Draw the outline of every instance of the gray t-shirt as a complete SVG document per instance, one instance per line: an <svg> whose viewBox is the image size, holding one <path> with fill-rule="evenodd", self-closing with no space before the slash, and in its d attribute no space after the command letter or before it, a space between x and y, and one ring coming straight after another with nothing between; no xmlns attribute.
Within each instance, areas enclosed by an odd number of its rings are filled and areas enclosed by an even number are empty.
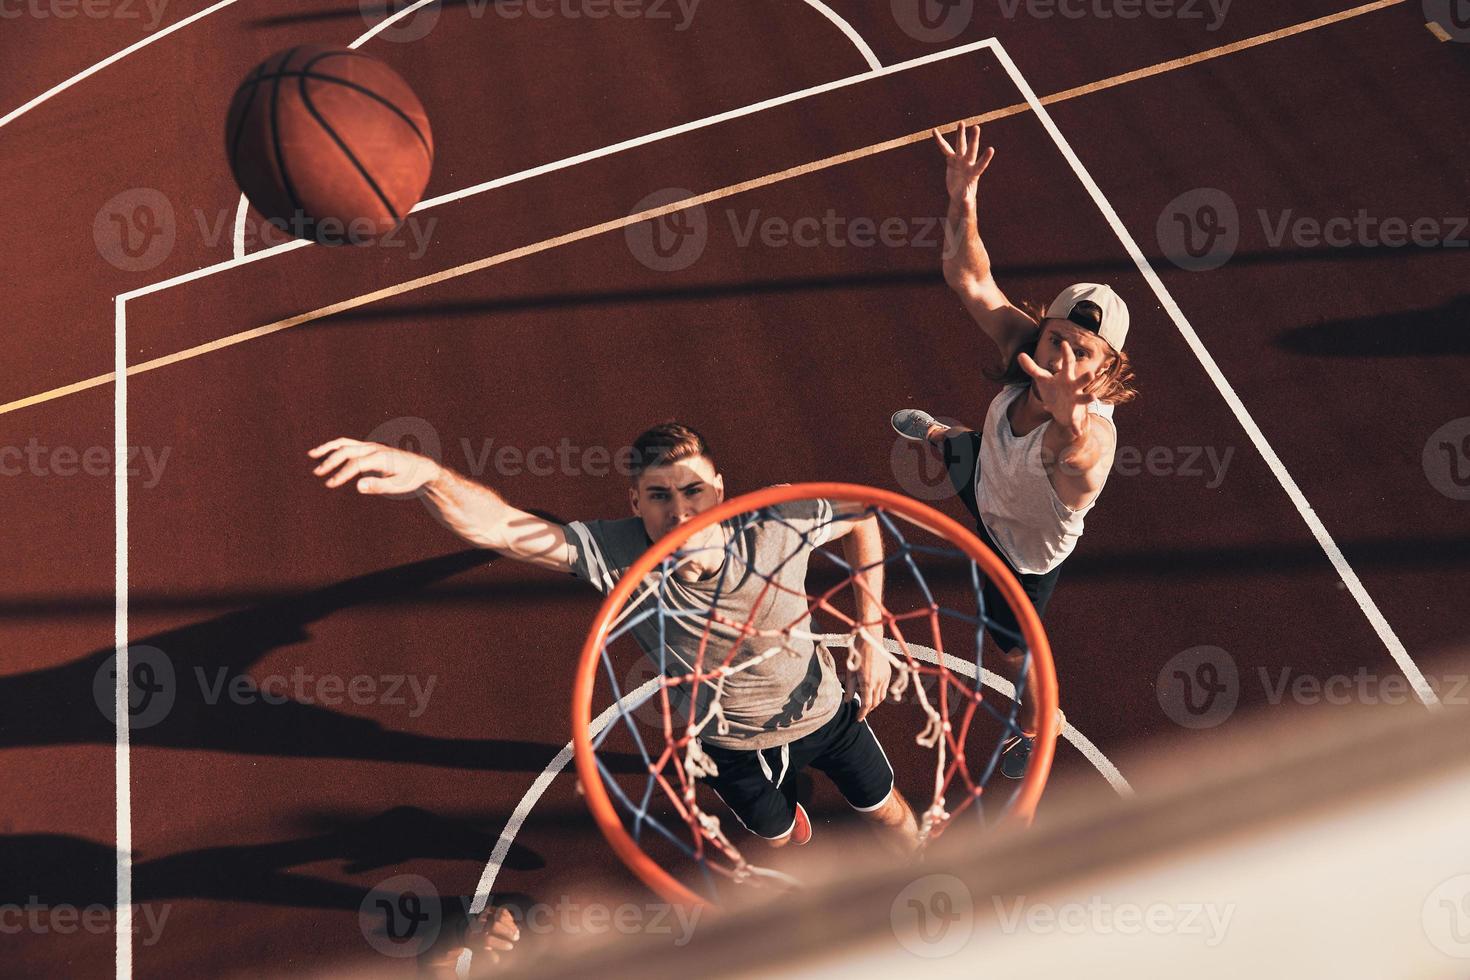
<svg viewBox="0 0 1470 980"><path fill-rule="evenodd" d="M805 582L810 552L827 541L833 529L833 508L827 500L790 502L725 522L730 544L720 572L695 582L656 569L647 581L662 592L666 615L650 616L631 630L653 663L659 663L659 619L663 619L667 671L680 673L692 669L712 609L716 617L702 665L707 672L726 660L741 625L749 621L756 634L745 638L731 661L732 668L778 647L778 651L747 669L728 674L720 703L730 731L722 736L712 723L702 731L701 740L721 748L751 750L782 746L817 730L833 717L844 695L830 651L805 637L812 631ZM566 529L573 548L573 574L607 594L625 572L651 545L640 518L573 523ZM698 716L703 720L711 688L702 689ZM657 600L649 593L637 609L651 609ZM669 689L672 695L689 692L682 686ZM786 635L761 635L789 629Z"/></svg>

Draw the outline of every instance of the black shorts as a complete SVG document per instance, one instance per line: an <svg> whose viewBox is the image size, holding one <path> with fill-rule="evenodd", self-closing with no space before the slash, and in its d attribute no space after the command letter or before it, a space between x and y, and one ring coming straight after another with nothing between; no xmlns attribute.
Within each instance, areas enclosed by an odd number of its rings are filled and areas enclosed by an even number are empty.
<svg viewBox="0 0 1470 980"><path fill-rule="evenodd" d="M809 765L827 774L851 806L860 811L873 811L886 802L894 788L894 773L879 742L866 721L858 721L859 702L856 698L845 700L831 719L816 731L783 746L760 750L733 750L702 743L703 750L718 766L718 775L704 779L750 832L767 839L778 839L790 833L795 824L796 774Z"/></svg>
<svg viewBox="0 0 1470 980"><path fill-rule="evenodd" d="M979 466L980 434L972 431L946 438L943 443L944 461L952 485L974 519L978 536L1010 569L1031 601L1039 617L1043 617L1061 571L1061 565L1042 575L1020 573L991 538L981 518L975 494L975 485ZM1020 636L1020 628L1015 615L995 585L988 580L983 590L987 617L1001 630L1001 634L991 631L992 638L1005 651L1018 645L1014 638Z"/></svg>

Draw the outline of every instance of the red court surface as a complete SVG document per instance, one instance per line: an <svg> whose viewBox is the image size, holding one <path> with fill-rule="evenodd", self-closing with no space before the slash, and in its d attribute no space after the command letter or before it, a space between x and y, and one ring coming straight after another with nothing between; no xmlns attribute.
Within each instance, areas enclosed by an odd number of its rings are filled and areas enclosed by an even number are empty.
<svg viewBox="0 0 1470 980"><path fill-rule="evenodd" d="M270 53L300 43L351 44L382 16L349 1L166 4L158 16L6 19L0 113L11 111L149 35L211 10L0 124L7 328L0 336L1 493L10 570L0 591L0 747L5 754L0 907L101 908L96 929L33 926L0 938L0 974L55 977L293 975L353 964L415 972L414 958L381 956L359 910L385 880L417 874L448 899L473 897L515 810L568 741L570 675L599 598L577 582L466 548L417 505L324 491L304 454L331 436L410 438L524 506L565 519L623 516L627 492L587 450L622 448L647 424L676 416L705 432L734 493L780 482L840 479L935 497L933 476L894 444L888 413L909 405L977 425L996 388L980 374L994 355L939 276L944 167L925 131L975 117L999 153L982 186L981 229L1010 297L1044 301L1073 280L1109 281L1129 302L1140 400L1117 411L1121 457L1046 617L1068 722L1090 745L1060 744L1054 777L1116 794L1133 753L1195 742L1265 713L1332 711L1331 702L1280 685L1354 677L1352 701L1407 699L1422 674L1444 699L1465 698L1451 652L1468 638L1461 598L1470 592L1470 414L1466 393L1468 46L1431 33L1420 2L1237 1L1222 19L1069 17L984 1L951 37L923 35L903 1L704 0L688 18L674 2L629 17L515 16L493 4L430 4L362 45L408 78L427 108L438 149L430 199L515 178L416 212L398 248L300 248L233 262L237 195L221 147L224 112L236 82ZM630 882L563 773L536 799L496 868L489 900L534 905ZM174 677L164 716L134 730L120 771L106 672L121 622L127 643L159 649ZM120 822L130 834L135 931L121 963L113 930ZM1190 715L1180 683L1205 660L1230 689L1224 707ZM1078 159L1074 167L1004 67L1009 55ZM237 678L285 678L286 703L226 693ZM135 472L119 495L112 452L121 408ZM818 791L816 829L843 818L840 798ZM1331 243L1294 222L1356 221ZM130 372L121 401L113 373L120 338ZM1422 231L1420 243L1392 244L1391 220ZM860 228L893 219L895 234L876 244ZM362 675L376 685L355 704L344 683ZM902 706L877 715L901 744ZM244 254L261 251L250 214ZM1119 237L1135 240L1152 283Z"/></svg>

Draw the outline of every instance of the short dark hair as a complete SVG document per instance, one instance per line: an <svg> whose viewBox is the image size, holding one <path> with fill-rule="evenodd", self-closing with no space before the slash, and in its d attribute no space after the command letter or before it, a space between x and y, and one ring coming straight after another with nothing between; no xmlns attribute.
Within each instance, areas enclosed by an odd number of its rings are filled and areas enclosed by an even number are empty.
<svg viewBox="0 0 1470 980"><path fill-rule="evenodd" d="M630 478L634 483L647 470L702 456L714 462L707 443L702 435L690 427L674 421L668 421L652 427L642 433L634 440Z"/></svg>

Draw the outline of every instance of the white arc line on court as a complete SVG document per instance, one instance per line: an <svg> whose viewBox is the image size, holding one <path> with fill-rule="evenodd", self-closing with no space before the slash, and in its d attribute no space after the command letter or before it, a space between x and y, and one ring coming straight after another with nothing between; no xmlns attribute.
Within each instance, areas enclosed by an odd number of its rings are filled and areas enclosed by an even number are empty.
<svg viewBox="0 0 1470 980"><path fill-rule="evenodd" d="M838 14L822 0L805 0L806 3L820 12L840 30L856 47L872 70L878 70L883 66L860 33L845 19Z"/></svg>
<svg viewBox="0 0 1470 980"><path fill-rule="evenodd" d="M469 912L471 917L476 916L486 908L492 889L515 838L536 804L573 757L574 745L569 741L533 782L515 808L498 838L478 884ZM1111 761L1088 739L1070 723L1065 723L1060 733L1063 739L1076 747L1119 795L1129 799L1135 791ZM624 713L651 695L659 680L652 678L600 713L590 725L590 735L595 738L611 723L615 715ZM983 684L1010 698L1014 698L1014 686L1005 679L984 668ZM973 681L976 674L975 663L944 654L944 666ZM930 647L909 643L908 650L918 659L937 666L940 655ZM843 646L852 638L846 634L823 634L814 638L831 646ZM471 957L463 952L456 968L460 977L466 977ZM885 638L885 647L901 657L903 652L896 640Z"/></svg>
<svg viewBox="0 0 1470 980"><path fill-rule="evenodd" d="M415 0L417 1L381 21L348 45L348 49L355 50L368 41L394 24L427 5L438 0Z"/></svg>
<svg viewBox="0 0 1470 980"><path fill-rule="evenodd" d="M1298 486L1132 236L999 41L995 42L993 51L1096 204L1227 405L1269 467L1394 660L1426 707L1437 710L1441 705L1437 695L1424 677Z"/></svg>
<svg viewBox="0 0 1470 980"><path fill-rule="evenodd" d="M94 74L151 44L215 12L236 2L236 0L219 0L219 2L161 30L155 32L64 81L0 118L0 128Z"/></svg>

